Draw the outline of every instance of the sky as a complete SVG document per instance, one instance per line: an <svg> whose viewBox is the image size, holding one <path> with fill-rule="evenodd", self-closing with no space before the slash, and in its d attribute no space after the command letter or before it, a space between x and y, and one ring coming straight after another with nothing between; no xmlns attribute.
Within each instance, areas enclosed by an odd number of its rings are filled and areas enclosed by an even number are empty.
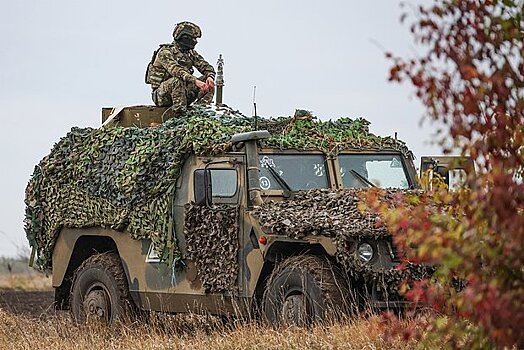
<svg viewBox="0 0 524 350"><path fill-rule="evenodd" d="M214 66L220 53L225 59L224 102L248 115L252 113L253 86L257 87L257 110L260 116L291 115L297 108L310 110L323 119L342 117L364 117L371 121L371 132L382 135L393 135L395 130L416 155L415 164L420 163L420 156L441 153L439 147L431 142L433 129L430 123L419 125L425 111L409 87L388 83L387 76L389 64L384 55L384 49L403 56L417 54L407 27L398 21L402 11L399 1L313 0L216 1L208 0L192 1L76 0L1 0L0 29L0 255L15 256L19 249L27 245L23 228L25 186L36 164L47 154L54 143L74 126L100 126L101 107L151 104L150 87L144 83L145 68L158 44L172 41L171 33L176 23L187 20L200 24L203 34L196 49Z"/></svg>

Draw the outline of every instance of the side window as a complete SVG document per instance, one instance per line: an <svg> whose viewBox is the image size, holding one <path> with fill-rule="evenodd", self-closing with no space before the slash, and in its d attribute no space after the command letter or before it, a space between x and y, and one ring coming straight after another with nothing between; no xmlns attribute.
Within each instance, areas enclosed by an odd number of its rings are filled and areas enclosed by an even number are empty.
<svg viewBox="0 0 524 350"><path fill-rule="evenodd" d="M237 182L237 171L234 169L210 169L212 189L212 197L230 198L236 195L238 185Z"/></svg>

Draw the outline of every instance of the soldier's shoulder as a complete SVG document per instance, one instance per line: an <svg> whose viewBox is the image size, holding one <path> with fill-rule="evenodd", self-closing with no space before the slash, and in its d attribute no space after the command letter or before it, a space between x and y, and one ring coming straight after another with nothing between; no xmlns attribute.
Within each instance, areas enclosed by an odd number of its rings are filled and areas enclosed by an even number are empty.
<svg viewBox="0 0 524 350"><path fill-rule="evenodd" d="M161 44L157 50L157 56L159 57L173 56L176 52L174 52L174 45L170 44Z"/></svg>
<svg viewBox="0 0 524 350"><path fill-rule="evenodd" d="M160 44L158 50L159 52L165 50L171 50L176 46L173 44L167 43L169 44Z"/></svg>

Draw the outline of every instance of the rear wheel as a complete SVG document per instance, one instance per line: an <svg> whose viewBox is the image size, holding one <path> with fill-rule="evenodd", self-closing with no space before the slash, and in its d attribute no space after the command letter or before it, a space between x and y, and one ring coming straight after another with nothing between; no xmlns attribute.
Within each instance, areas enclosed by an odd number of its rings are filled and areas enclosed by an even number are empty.
<svg viewBox="0 0 524 350"><path fill-rule="evenodd" d="M270 276L263 298L263 311L268 321L275 325L287 325L306 326L314 322L335 319L348 312L353 304L349 300L349 290L346 282L342 277L342 273L325 258L308 255L290 257L281 263Z"/></svg>
<svg viewBox="0 0 524 350"><path fill-rule="evenodd" d="M114 253L95 254L85 260L82 264L75 272L71 294L71 309L73 317L78 323L85 323L91 321L101 322L107 324L111 324L118 320L125 320L130 316L134 310L134 305L130 297L126 274L123 269L119 256Z"/></svg>

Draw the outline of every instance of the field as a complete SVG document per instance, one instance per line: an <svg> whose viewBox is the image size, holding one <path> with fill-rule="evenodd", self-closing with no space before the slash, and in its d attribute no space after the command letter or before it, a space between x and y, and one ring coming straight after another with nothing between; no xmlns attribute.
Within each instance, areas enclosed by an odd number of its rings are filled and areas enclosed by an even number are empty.
<svg viewBox="0 0 524 350"><path fill-rule="evenodd" d="M0 349L75 349L270 349L407 349L414 348L416 344L406 342L399 337L384 337L387 328L380 317L375 315L351 319L344 322L305 329L294 328L276 329L258 323L234 320L223 322L211 316L195 315L178 316L152 315L148 321L110 327L93 324L85 326L77 326L72 323L68 313L55 311L52 306L53 293L50 289L49 279L41 275L27 273L18 273L14 276L1 275L2 286L0 290ZM417 320L404 320L411 328L416 328Z"/></svg>

